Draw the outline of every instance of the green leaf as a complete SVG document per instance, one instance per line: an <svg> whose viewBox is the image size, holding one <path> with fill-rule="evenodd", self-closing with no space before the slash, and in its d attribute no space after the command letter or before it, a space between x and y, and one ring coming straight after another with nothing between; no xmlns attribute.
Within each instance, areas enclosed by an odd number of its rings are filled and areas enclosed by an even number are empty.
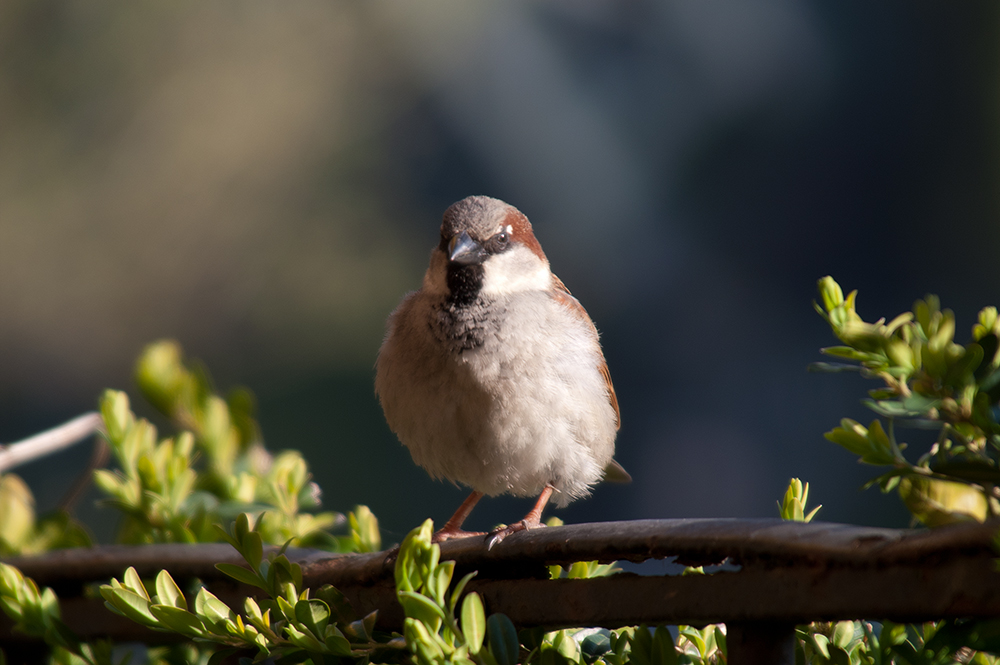
<svg viewBox="0 0 1000 665"><path fill-rule="evenodd" d="M244 538L242 542L243 546L240 552L250 566L252 570L259 570L263 556L263 544L261 536L257 531L250 531Z"/></svg>
<svg viewBox="0 0 1000 665"><path fill-rule="evenodd" d="M610 632L606 630L588 635L580 644L580 650L584 658L587 663L592 663L612 650L610 638Z"/></svg>
<svg viewBox="0 0 1000 665"><path fill-rule="evenodd" d="M885 417L892 418L896 417L901 418L915 417L924 414L919 411L914 411L906 407L904 403L896 400L886 400L876 401L869 399L863 399L862 404L873 411Z"/></svg>
<svg viewBox="0 0 1000 665"><path fill-rule="evenodd" d="M839 363L814 362L807 365L807 371L819 373L832 373L855 372L861 371L862 367L854 364Z"/></svg>
<svg viewBox="0 0 1000 665"><path fill-rule="evenodd" d="M485 638L486 624L486 619L483 604L479 594L472 592L465 596L462 604L461 615L461 628L465 642L472 654L478 653L482 647Z"/></svg>
<svg viewBox="0 0 1000 665"><path fill-rule="evenodd" d="M631 653L631 659L634 665L652 665L652 640L653 634L644 623L634 630L630 637Z"/></svg>
<svg viewBox="0 0 1000 665"><path fill-rule="evenodd" d="M820 507L815 508L807 517L804 512L808 500L809 484L803 483L799 478L794 478L790 480L789 485L779 506L780 515L782 519L793 521L808 522Z"/></svg>
<svg viewBox="0 0 1000 665"><path fill-rule="evenodd" d="M316 591L314 595L327 603L334 621L342 623L349 623L357 619L357 615L346 596L332 585L326 584Z"/></svg>
<svg viewBox="0 0 1000 665"><path fill-rule="evenodd" d="M946 373L943 381L945 385L953 387L960 388L973 382L973 375L982 363L984 358L984 350L979 344L971 343L965 347L963 355L952 363Z"/></svg>
<svg viewBox="0 0 1000 665"><path fill-rule="evenodd" d="M728 661L728 646L727 637L718 624L714 628L715 641L718 648L721 652L725 660ZM811 518L811 517L819 508L815 509L805 521L808 522Z"/></svg>
<svg viewBox="0 0 1000 665"><path fill-rule="evenodd" d="M472 578L476 576L477 571L472 571L464 576L455 586L452 592L449 603L449 611L453 613L458 605L458 601L467 584Z"/></svg>
<svg viewBox="0 0 1000 665"><path fill-rule="evenodd" d="M239 545L238 549L241 547L251 529L250 528L248 515L244 512L237 516L233 523L233 538Z"/></svg>
<svg viewBox="0 0 1000 665"><path fill-rule="evenodd" d="M867 429L855 421L846 418L841 421L841 426L824 434L825 438L846 448L851 452L860 456L862 462L875 465L893 465L896 461L896 457L893 452L891 444L879 421L875 419Z"/></svg>
<svg viewBox="0 0 1000 665"><path fill-rule="evenodd" d="M161 570L157 576L155 583L157 594L157 599L159 604L178 608L187 609L186 599L178 586L170 575L167 570Z"/></svg>
<svg viewBox="0 0 1000 665"><path fill-rule="evenodd" d="M570 634L565 630L560 630L555 632L552 641L552 648L568 663L575 663L579 661L580 655L579 646Z"/></svg>
<svg viewBox="0 0 1000 665"><path fill-rule="evenodd" d="M108 439L113 442L121 441L133 422L133 417L130 410L128 396L123 392L110 390L106 390L102 396L100 403L100 410Z"/></svg>
<svg viewBox="0 0 1000 665"><path fill-rule="evenodd" d="M986 518L988 511L987 501L981 492L966 484L914 476L902 479L899 483L899 495L907 507L915 517L928 526L938 526L958 522L981 521Z"/></svg>
<svg viewBox="0 0 1000 665"><path fill-rule="evenodd" d="M924 416L932 409L937 408L941 405L941 399L915 393L902 400L903 407L912 413Z"/></svg>
<svg viewBox="0 0 1000 665"><path fill-rule="evenodd" d="M855 636L855 623L852 621L842 621L835 624L832 639L833 643L842 648L847 648L853 640Z"/></svg>
<svg viewBox="0 0 1000 665"><path fill-rule="evenodd" d="M867 453L870 447L867 435L868 433L867 429L854 420L845 418L841 420L841 425L828 432L824 435L828 440L845 448L849 451L857 455L861 456Z"/></svg>
<svg viewBox="0 0 1000 665"><path fill-rule="evenodd" d="M440 547L431 543L431 538L433 527L432 521L428 519L420 526L410 532L401 544L395 567L395 576L396 588L405 591L417 591L423 583L424 577L432 567L437 565L437 556L433 556L434 551L439 553Z"/></svg>
<svg viewBox="0 0 1000 665"><path fill-rule="evenodd" d="M828 649L830 661L832 665L852 665L849 653L843 648L834 644L829 644Z"/></svg>
<svg viewBox="0 0 1000 665"><path fill-rule="evenodd" d="M992 618L988 619L951 619L940 623L938 629L926 644L925 649L929 651L939 651L943 649L954 652L964 647L992 653L1000 652L1000 619Z"/></svg>
<svg viewBox="0 0 1000 665"><path fill-rule="evenodd" d="M286 600L286 598L282 596L277 596L275 599L275 603L282 616L284 616L287 620L292 621L295 619L295 613L294 606Z"/></svg>
<svg viewBox="0 0 1000 665"><path fill-rule="evenodd" d="M295 604L295 616L298 621L310 629L315 636L324 636L325 632L330 619L330 610L326 603L318 599L310 599L308 600L301 600Z"/></svg>
<svg viewBox="0 0 1000 665"><path fill-rule="evenodd" d="M193 637L206 636L202 621L193 614L179 607L164 605L153 605L149 608L151 614L162 624L181 634Z"/></svg>
<svg viewBox="0 0 1000 665"><path fill-rule="evenodd" d="M519 653L519 643L516 630L513 624L507 616L499 612L490 616L487 621L487 631L489 650L499 665L517 665Z"/></svg>
<svg viewBox="0 0 1000 665"><path fill-rule="evenodd" d="M148 602L150 599L149 595L142 582L135 568L130 566L125 572L123 580L123 586L133 592L144 597Z"/></svg>
<svg viewBox="0 0 1000 665"><path fill-rule="evenodd" d="M685 626L679 629L679 635L681 635L694 644L699 653L703 655L707 653L707 645L703 636L699 630L693 627Z"/></svg>
<svg viewBox="0 0 1000 665"><path fill-rule="evenodd" d="M810 640L815 651L827 659L830 659L829 648L829 640L825 635L819 634L811 634Z"/></svg>
<svg viewBox="0 0 1000 665"><path fill-rule="evenodd" d="M673 638L666 626L660 625L655 630L652 638L651 659L652 665L676 665L678 662L678 657Z"/></svg>
<svg viewBox="0 0 1000 665"><path fill-rule="evenodd" d="M265 624L265 620L263 615L259 606L253 598L248 596L244 600L244 612L250 621L255 625L259 626Z"/></svg>
<svg viewBox="0 0 1000 665"><path fill-rule="evenodd" d="M294 626L289 624L284 627L288 640L293 644L312 653L323 653L326 649L326 645L311 634L305 633Z"/></svg>
<svg viewBox="0 0 1000 665"><path fill-rule="evenodd" d="M444 610L431 599L417 592L399 591L397 597L404 610L406 616L416 619L428 625L435 633L445 619Z"/></svg>
<svg viewBox="0 0 1000 665"><path fill-rule="evenodd" d="M220 625L228 621L235 620L235 614L229 607L210 592L206 588L202 587L198 592L195 601L195 613L217 631L220 630Z"/></svg>
<svg viewBox="0 0 1000 665"><path fill-rule="evenodd" d="M369 629L374 627L368 625L362 620L358 620L345 624L341 624L340 627L343 631L344 636L352 643L357 643L368 642L371 638L372 631Z"/></svg>
<svg viewBox="0 0 1000 665"><path fill-rule="evenodd" d="M978 381L985 377L989 370L995 367L997 357L997 353L1000 348L1000 339L995 332L988 332L977 341L982 348L984 353L984 362L975 370L974 377Z"/></svg>
<svg viewBox="0 0 1000 665"><path fill-rule="evenodd" d="M104 469L98 469L94 471L93 478L94 482L102 492L109 495L119 497L122 495L123 488L127 482L124 477L118 473Z"/></svg>
<svg viewBox="0 0 1000 665"><path fill-rule="evenodd" d="M351 536L356 552L376 552L381 550L381 539L378 521L367 506L357 505L353 511L348 513L348 519L351 531Z"/></svg>
<svg viewBox="0 0 1000 665"><path fill-rule="evenodd" d="M431 664L441 661L444 655L436 635L432 634L422 622L408 616L404 621L404 633L407 644L411 651L416 654L421 662Z"/></svg>
<svg viewBox="0 0 1000 665"><path fill-rule="evenodd" d="M448 588L451 582L455 565L455 561L444 561L439 564L430 572L425 586L428 594L440 605L444 606L447 601L447 596Z"/></svg>
<svg viewBox="0 0 1000 665"><path fill-rule="evenodd" d="M832 347L825 347L820 349L820 352L826 355L859 361L867 360L869 356L865 353L858 351L852 347L848 346L836 346Z"/></svg>
<svg viewBox="0 0 1000 665"><path fill-rule="evenodd" d="M372 636L374 633L377 620L377 610L374 610L364 617L361 621L364 627L366 636Z"/></svg>
<svg viewBox="0 0 1000 665"><path fill-rule="evenodd" d="M817 286L824 308L828 312L844 303L844 298L842 290L839 284L830 276L825 276L818 280Z"/></svg>
<svg viewBox="0 0 1000 665"><path fill-rule="evenodd" d="M230 662L228 658L240 652L240 650L235 648L230 649L221 649L214 652L208 660L207 665L222 665L225 663Z"/></svg>
<svg viewBox="0 0 1000 665"><path fill-rule="evenodd" d="M268 590L266 584L256 575L251 571L241 566L227 563L218 563L214 565L219 571L232 578L242 583L260 588L266 591Z"/></svg>
<svg viewBox="0 0 1000 665"><path fill-rule="evenodd" d="M342 656L351 656L351 647L350 643L343 634L335 625L331 624L325 628L324 642L327 648L333 655Z"/></svg>
<svg viewBox="0 0 1000 665"><path fill-rule="evenodd" d="M150 605L147 599L123 587L115 588L104 584L100 590L109 609L128 618L133 621L149 626L155 626L157 622L149 609Z"/></svg>

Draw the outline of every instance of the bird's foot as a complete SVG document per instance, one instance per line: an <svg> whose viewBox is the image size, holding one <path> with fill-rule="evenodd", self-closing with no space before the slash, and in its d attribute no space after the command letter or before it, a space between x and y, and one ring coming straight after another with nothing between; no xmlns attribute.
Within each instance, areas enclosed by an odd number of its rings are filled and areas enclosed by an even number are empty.
<svg viewBox="0 0 1000 665"><path fill-rule="evenodd" d="M431 543L440 543L447 540L477 536L481 536L488 535L484 532L477 532L467 531L457 528L448 528L447 526L432 534ZM386 552L386 556L384 560L384 565L389 566L393 566L399 554L400 546L398 544Z"/></svg>
<svg viewBox="0 0 1000 665"><path fill-rule="evenodd" d="M432 535L431 542L434 543L440 543L447 540L486 535L484 532L479 532L465 531L459 528L449 528L447 525Z"/></svg>
<svg viewBox="0 0 1000 665"><path fill-rule="evenodd" d="M545 527L546 525L538 519L526 518L508 526L502 526L495 529L487 535L487 549L490 550L505 539L510 535L516 532Z"/></svg>

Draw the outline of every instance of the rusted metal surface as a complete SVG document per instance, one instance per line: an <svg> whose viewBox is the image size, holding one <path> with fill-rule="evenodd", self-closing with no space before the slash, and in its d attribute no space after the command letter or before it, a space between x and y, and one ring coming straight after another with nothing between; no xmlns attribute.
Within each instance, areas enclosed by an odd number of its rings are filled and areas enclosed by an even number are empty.
<svg viewBox="0 0 1000 665"><path fill-rule="evenodd" d="M695 519L687 520L644 520L573 525L522 532L510 537L493 550L486 550L482 537L443 542L442 558L454 559L460 568L471 568L496 577L525 577L547 565L589 560L638 562L675 556L679 563L695 566L729 562L741 566L779 567L846 566L865 567L919 561L929 556L944 557L992 555L991 538L1000 528L1000 522L958 525L931 530L895 530L816 522L807 524L771 519L748 520L728 519ZM313 562L307 567L306 576L331 580L343 578L361 583L387 575L384 554L372 554Z"/></svg>
<svg viewBox="0 0 1000 665"><path fill-rule="evenodd" d="M775 520L645 520L573 525L514 534L490 551L479 537L443 543L442 558L456 560L458 570L479 570L469 588L481 592L490 612L503 612L520 626L618 626L645 623L792 625L809 621L864 618L915 621L934 618L1000 616L1000 573L995 572L992 538L1000 527L1000 522L952 526L933 530L889 530L824 523L805 524ZM147 577L164 567L177 577L197 577L225 595L245 593L215 570L215 562L238 560L229 546L162 545L137 548L110 547L52 553L40 557L9 561L41 584L67 590L87 582L118 576L131 564ZM302 564L305 582L312 587L330 582L346 594L361 613L378 609L381 626L399 627L402 617L392 586L392 562L386 553L332 557L319 551L291 550L288 556ZM739 570L702 576L643 576L628 574L589 580L546 580L546 565L589 560L638 562L668 557L692 566L728 561ZM67 603L65 618L72 626L76 615L89 618L84 635L100 634L100 603L81 599Z"/></svg>

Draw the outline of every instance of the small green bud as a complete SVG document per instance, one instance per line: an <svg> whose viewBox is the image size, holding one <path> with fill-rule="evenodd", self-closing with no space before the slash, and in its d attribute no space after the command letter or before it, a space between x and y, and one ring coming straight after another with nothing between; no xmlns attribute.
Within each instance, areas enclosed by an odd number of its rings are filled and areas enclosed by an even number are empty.
<svg viewBox="0 0 1000 665"><path fill-rule="evenodd" d="M844 303L844 299L843 292L839 284L830 276L826 276L818 280L817 286L826 311L830 312L838 306Z"/></svg>

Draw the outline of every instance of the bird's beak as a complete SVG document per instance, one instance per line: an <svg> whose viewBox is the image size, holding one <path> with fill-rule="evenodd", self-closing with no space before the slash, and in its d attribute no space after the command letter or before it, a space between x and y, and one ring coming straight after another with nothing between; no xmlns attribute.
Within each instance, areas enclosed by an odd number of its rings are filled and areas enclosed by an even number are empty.
<svg viewBox="0 0 1000 665"><path fill-rule="evenodd" d="M483 247L469 236L464 230L456 236L452 237L448 244L448 253L450 261L462 265L481 264L487 255Z"/></svg>

